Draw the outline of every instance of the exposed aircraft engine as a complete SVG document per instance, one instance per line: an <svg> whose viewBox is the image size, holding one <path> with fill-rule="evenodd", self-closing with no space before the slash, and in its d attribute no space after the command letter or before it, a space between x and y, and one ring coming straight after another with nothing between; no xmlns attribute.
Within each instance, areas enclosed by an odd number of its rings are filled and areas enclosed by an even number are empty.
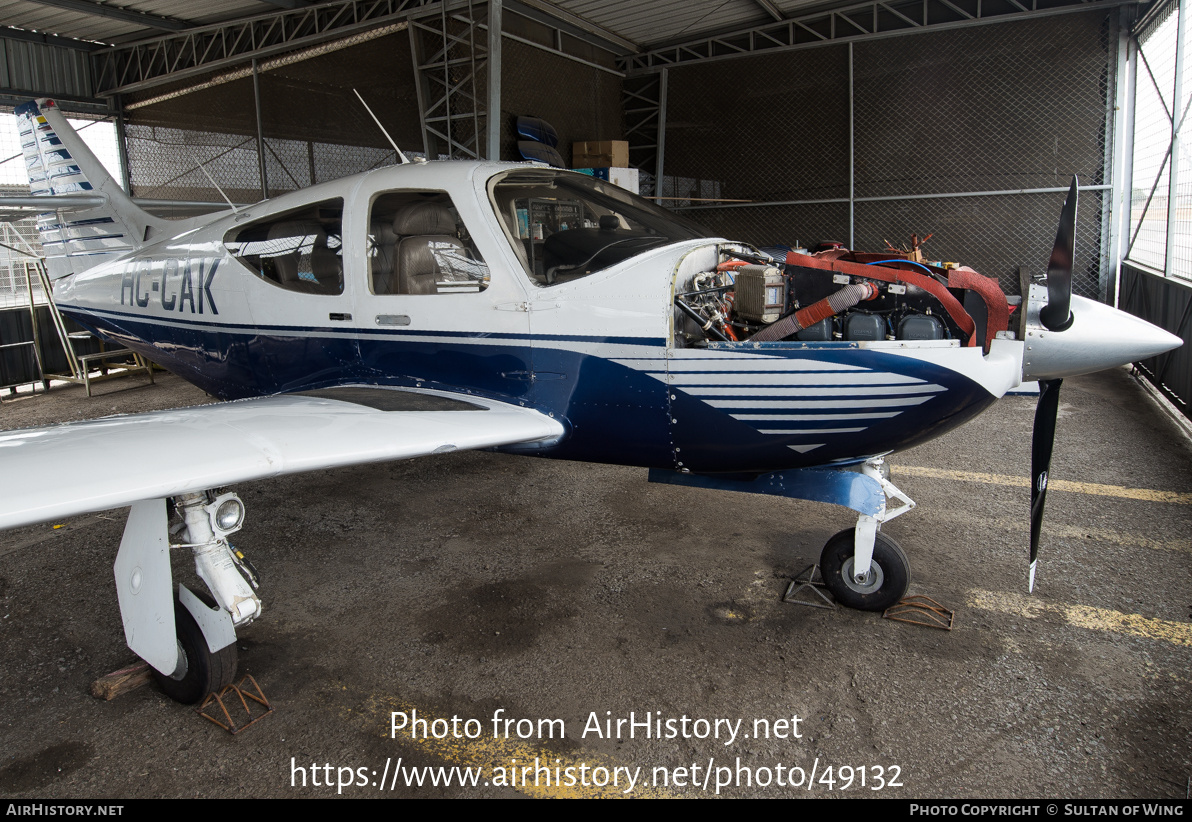
<svg viewBox="0 0 1192 822"><path fill-rule="evenodd" d="M697 274L676 296L675 305L690 322L677 325L677 344L702 345L710 341L735 342L925 341L955 339L963 344L987 347L997 333L1009 331L1009 317L1013 308L996 282L965 267L927 265L907 259L835 249L812 255L791 253L783 263L748 253L723 248L716 270Z"/></svg>
<svg viewBox="0 0 1192 822"><path fill-rule="evenodd" d="M780 269L772 266L746 265L737 269L736 274L735 304L736 312L742 319L764 323L773 323L785 313L787 301L787 285L785 277Z"/></svg>
<svg viewBox="0 0 1192 822"><path fill-rule="evenodd" d="M756 341L779 340L799 332L847 311L863 301L871 300L879 296L879 289L873 282L864 281L856 284L845 285L838 291L805 308L799 310L757 332L751 339ZM881 331L879 323L876 327Z"/></svg>

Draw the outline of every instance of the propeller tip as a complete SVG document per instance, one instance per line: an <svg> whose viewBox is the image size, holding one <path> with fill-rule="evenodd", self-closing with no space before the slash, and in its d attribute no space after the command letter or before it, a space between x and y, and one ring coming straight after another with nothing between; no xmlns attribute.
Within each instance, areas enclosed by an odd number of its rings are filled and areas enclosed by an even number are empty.
<svg viewBox="0 0 1192 822"><path fill-rule="evenodd" d="M1033 593L1033 588L1035 580L1037 560L1031 562L1029 569L1028 593Z"/></svg>

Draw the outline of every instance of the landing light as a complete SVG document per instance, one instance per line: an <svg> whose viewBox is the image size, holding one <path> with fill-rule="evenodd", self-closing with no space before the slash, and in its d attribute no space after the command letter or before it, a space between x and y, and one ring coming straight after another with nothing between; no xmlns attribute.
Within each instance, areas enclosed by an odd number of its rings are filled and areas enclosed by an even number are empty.
<svg viewBox="0 0 1192 822"><path fill-rule="evenodd" d="M240 529L243 523L245 511L243 503L235 493L228 493L219 496L205 507L209 513L213 530L222 535L227 535Z"/></svg>

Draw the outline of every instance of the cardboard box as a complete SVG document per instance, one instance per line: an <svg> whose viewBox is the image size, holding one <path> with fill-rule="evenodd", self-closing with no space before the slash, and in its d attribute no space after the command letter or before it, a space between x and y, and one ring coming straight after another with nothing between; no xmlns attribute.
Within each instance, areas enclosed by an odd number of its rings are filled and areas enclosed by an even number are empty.
<svg viewBox="0 0 1192 822"><path fill-rule="evenodd" d="M640 194L639 170L632 168L600 167L596 168L578 168L574 170L580 173L592 176L603 181L607 181L632 192L636 194Z"/></svg>
<svg viewBox="0 0 1192 822"><path fill-rule="evenodd" d="M613 167L624 168L628 166L628 141L586 141L573 143L572 168Z"/></svg>

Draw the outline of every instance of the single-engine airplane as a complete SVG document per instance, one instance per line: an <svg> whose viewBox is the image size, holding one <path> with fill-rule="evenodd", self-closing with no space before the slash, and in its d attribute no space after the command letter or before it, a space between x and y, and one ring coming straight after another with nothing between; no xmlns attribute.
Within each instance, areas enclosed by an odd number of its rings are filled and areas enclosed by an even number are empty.
<svg viewBox="0 0 1192 822"><path fill-rule="evenodd" d="M244 504L224 486L263 477L472 448L647 467L651 480L836 503L857 511L857 525L830 538L819 559L825 583L841 604L880 611L903 597L911 576L905 554L879 527L915 504L888 480L884 457L960 426L1025 379L1043 382L1034 440L1031 569L1032 584L1060 380L1170 351L1180 339L1122 312L1070 294L1077 183L1069 193L1045 284L1034 284L1015 307L994 281L963 267L946 270L894 254L866 255L841 249L777 260L746 244L716 237L646 200L573 171L498 162L415 162L322 184L242 208L171 224L135 206L75 134L51 100L17 108L46 261L60 311L229 403L0 433L0 528L131 505L114 568L128 647L150 663L168 695L188 703L231 681L235 667L235 631L261 615L255 570L227 540L243 524ZM170 548L190 549L211 597L172 584Z"/></svg>

